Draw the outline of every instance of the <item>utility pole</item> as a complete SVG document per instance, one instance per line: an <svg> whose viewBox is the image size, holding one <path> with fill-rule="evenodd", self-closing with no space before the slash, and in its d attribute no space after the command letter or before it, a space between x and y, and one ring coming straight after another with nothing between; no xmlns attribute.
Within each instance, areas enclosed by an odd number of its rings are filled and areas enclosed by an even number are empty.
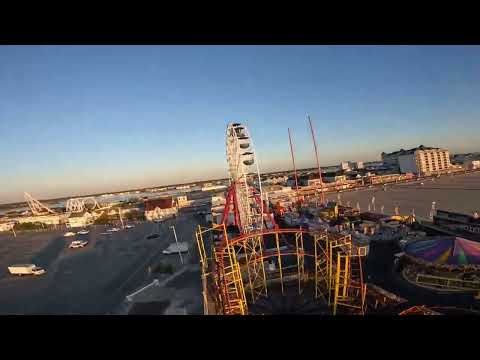
<svg viewBox="0 0 480 360"><path fill-rule="evenodd" d="M316 141L313 126L309 115L307 115L311 131L314 147L317 165L319 176L320 183L321 189L321 201L323 205L325 202L323 190L323 182L321 174L321 169L319 163L318 153Z"/></svg>
<svg viewBox="0 0 480 360"><path fill-rule="evenodd" d="M121 213L121 208L119 207L118 211L119 209L119 216L122 226L123 230L125 228L124 225Z"/></svg>
<svg viewBox="0 0 480 360"><path fill-rule="evenodd" d="M179 247L178 245L178 241L174 225L170 226L170 228L172 228L174 235L178 251L180 259L182 264L184 264L183 258Z"/></svg>

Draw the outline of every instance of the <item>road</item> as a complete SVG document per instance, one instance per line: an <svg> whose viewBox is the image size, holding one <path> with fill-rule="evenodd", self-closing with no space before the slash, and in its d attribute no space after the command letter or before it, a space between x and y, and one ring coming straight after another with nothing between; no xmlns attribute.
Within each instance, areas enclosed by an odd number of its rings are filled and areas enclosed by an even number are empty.
<svg viewBox="0 0 480 360"><path fill-rule="evenodd" d="M174 239L170 225L175 224L179 241L188 241L192 252L196 252L196 245L194 241L194 229L198 221L192 216L183 215L176 219L167 220L163 223L140 223L133 229L125 230L109 235L101 235L107 227L99 225L90 227L90 233L76 238L86 238L90 241L85 249L69 249L68 245L75 237L63 238L63 231L30 233L21 233L15 238L10 234L0 234L0 314L107 314L130 293L144 284L150 276L148 267L160 261L172 263L177 270L181 266L178 256L160 254ZM9 274L7 268L10 264L31 262L48 270L45 275L36 277L27 276L16 277ZM146 239L147 235L154 233L161 235L154 239Z"/></svg>

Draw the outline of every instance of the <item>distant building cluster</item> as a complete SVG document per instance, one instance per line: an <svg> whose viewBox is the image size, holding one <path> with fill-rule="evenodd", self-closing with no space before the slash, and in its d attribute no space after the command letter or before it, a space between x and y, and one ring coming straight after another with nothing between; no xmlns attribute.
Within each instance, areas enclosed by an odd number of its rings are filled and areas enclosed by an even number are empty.
<svg viewBox="0 0 480 360"><path fill-rule="evenodd" d="M271 207L288 208L300 197L322 192L332 192L346 190L358 187L407 181L417 176L430 176L457 171L480 170L480 153L458 154L451 156L448 150L440 148L421 146L406 150L402 149L389 153L381 152L381 161L343 161L336 165L321 168L321 179L316 168L298 170L296 179L293 171L284 171L261 175L262 191L265 200ZM29 211L3 217L0 222L0 231L10 231L15 223L39 223L52 226L65 225L70 228L81 228L92 224L105 211L86 210L73 213L73 211L44 213L34 215ZM212 192L210 211L197 213L206 214L208 222L221 223L226 202L225 191L229 181L222 179L197 184L181 185L151 189L152 192L176 190L181 190L185 193L195 191ZM179 209L194 206L198 207L203 204L200 200L188 200L187 194L175 196L167 196L151 199L143 197L144 209L138 208L134 210L140 213L144 211L145 218L150 221L159 220L178 215ZM108 209L104 214L111 216L120 215L118 208L113 208L121 203L102 204ZM122 209L123 214L133 209ZM100 197L114 196L112 194L105 194ZM297 183L299 188L298 195L296 189ZM210 202L208 198L204 205Z"/></svg>
<svg viewBox="0 0 480 360"><path fill-rule="evenodd" d="M226 199L224 194L222 193L217 193L211 197L211 211L206 216L206 220L207 222L211 222L217 224L221 223L223 215L224 209L226 203ZM228 219L232 221L234 220L232 219Z"/></svg>
<svg viewBox="0 0 480 360"><path fill-rule="evenodd" d="M464 167L468 170L473 170L480 169L480 160L476 160L468 159L464 161Z"/></svg>
<svg viewBox="0 0 480 360"><path fill-rule="evenodd" d="M421 145L418 147L407 150L402 149L398 151L390 153L381 153L383 164L397 170L403 173L411 173L422 176L442 173L448 171L451 167L449 151L441 148L427 147Z"/></svg>
<svg viewBox="0 0 480 360"><path fill-rule="evenodd" d="M204 183L201 189L203 191L213 191L222 190L227 188L227 185L223 184L221 181L217 181L215 184L209 183Z"/></svg>

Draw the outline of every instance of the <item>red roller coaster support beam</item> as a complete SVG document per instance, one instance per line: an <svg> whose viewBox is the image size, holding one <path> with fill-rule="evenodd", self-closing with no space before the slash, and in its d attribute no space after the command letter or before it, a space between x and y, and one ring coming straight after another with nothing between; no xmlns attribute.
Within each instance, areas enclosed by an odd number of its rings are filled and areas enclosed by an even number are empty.
<svg viewBox="0 0 480 360"><path fill-rule="evenodd" d="M233 206L234 218L234 225L241 229L240 226L240 222L238 210L238 204L236 198L235 188L235 184L231 184L227 191L225 207L224 208L222 219L222 223L225 223L225 225L228 225L228 217L230 212L230 208L232 204Z"/></svg>
<svg viewBox="0 0 480 360"><path fill-rule="evenodd" d="M221 223L226 223L224 222L228 221L228 216L230 211L230 207L232 203L231 197L232 199L232 192L231 194L232 187L230 186L227 191L226 200L223 213L222 219Z"/></svg>
<svg viewBox="0 0 480 360"><path fill-rule="evenodd" d="M234 184L232 188L232 196L234 207L234 225L238 227L239 231L242 233L241 223L240 218L239 212L238 201L236 194L236 184Z"/></svg>

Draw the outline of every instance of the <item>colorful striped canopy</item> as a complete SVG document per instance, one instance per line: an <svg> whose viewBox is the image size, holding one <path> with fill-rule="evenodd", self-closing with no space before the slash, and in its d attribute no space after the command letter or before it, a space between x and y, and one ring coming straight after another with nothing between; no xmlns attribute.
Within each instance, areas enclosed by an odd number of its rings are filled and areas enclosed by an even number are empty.
<svg viewBox="0 0 480 360"><path fill-rule="evenodd" d="M462 238L458 237L436 237L426 240L422 240L411 243L406 246L404 250L406 254L423 261L441 265L455 265L459 266L472 265L480 265L480 243Z"/></svg>

